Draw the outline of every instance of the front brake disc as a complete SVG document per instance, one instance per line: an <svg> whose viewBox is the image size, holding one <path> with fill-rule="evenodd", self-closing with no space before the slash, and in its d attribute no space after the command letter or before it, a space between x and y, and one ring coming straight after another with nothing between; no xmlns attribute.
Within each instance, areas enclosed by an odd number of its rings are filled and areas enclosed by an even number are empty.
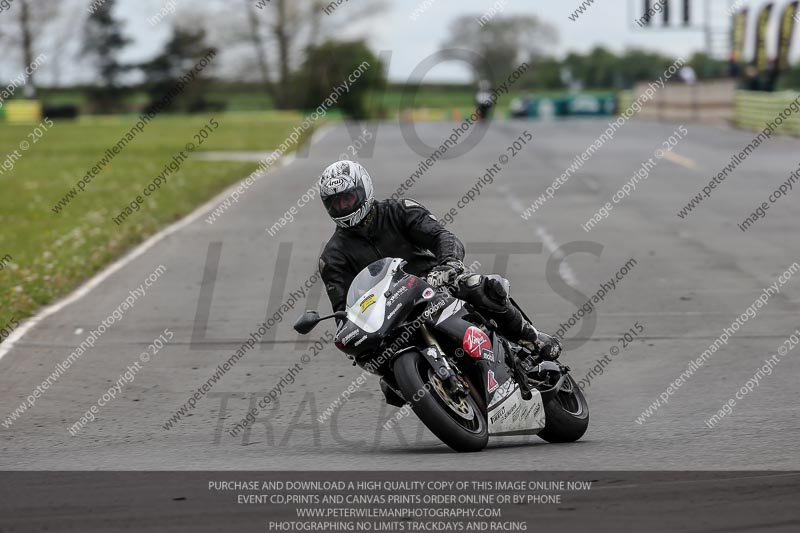
<svg viewBox="0 0 800 533"><path fill-rule="evenodd" d="M455 400L446 392L440 378L434 373L436 372L429 371L429 377L431 385L441 400L454 412L463 419L472 421L475 417L475 413L470 404L466 402L465 397Z"/></svg>

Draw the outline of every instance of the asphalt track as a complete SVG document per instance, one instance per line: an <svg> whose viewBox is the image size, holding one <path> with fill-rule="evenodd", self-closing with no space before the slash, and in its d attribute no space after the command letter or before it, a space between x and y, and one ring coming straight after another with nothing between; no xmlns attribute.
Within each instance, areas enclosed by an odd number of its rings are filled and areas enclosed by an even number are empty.
<svg viewBox="0 0 800 533"><path fill-rule="evenodd" d="M664 161L598 227L587 233L579 226L604 204L680 125L635 121L626 125L529 220L519 216L606 128L604 120L557 122L493 122L476 147L460 157L436 163L408 194L439 216L449 211L526 129L534 138L449 226L467 244L468 262L480 261L484 271L501 271L511 280L513 293L540 329L553 332L632 257L638 262L597 307L589 324L570 329L564 357L580 380L636 321L645 331L585 389L591 408L590 430L578 444L552 445L535 438L496 438L481 455L454 455L411 416L389 432L381 427L397 410L384 405L376 380L370 379L329 422L315 420L360 374L329 344L261 415L253 429L233 438L228 433L262 395L272 389L327 328L323 325L303 340L290 327L301 307L330 309L320 285L258 346L221 379L191 413L167 430L162 426L267 317L314 272L321 246L333 229L316 199L273 237L265 231L308 190L321 170L352 142L344 126L336 126L291 163L256 182L213 226L201 218L158 243L83 297L33 328L0 362L0 420L4 420L60 362L160 264L168 268L157 284L9 429L0 428L0 470L671 470L678 481L690 470L799 470L797 407L798 350L792 352L711 430L705 425L800 325L800 275L791 280L651 417L639 425L635 419L779 276L800 257L797 238L798 200L790 193L745 234L736 226L798 167L797 140L777 137L761 147L683 221L675 214L754 137L752 133L705 125L688 125L689 134ZM378 197L388 196L417 169L421 156L410 149L397 124L379 124L374 152L360 155L375 181ZM67 431L166 327L175 333L171 342L75 437ZM431 146L445 141L455 123L420 123L416 129ZM754 521L779 531L797 528L797 518L773 514ZM775 487L774 478L765 475L745 484L748 491Z"/></svg>

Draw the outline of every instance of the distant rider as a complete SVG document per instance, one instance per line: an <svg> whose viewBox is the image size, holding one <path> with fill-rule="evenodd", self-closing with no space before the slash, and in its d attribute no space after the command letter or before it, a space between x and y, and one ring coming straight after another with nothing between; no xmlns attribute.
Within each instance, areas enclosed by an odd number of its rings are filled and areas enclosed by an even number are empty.
<svg viewBox="0 0 800 533"><path fill-rule="evenodd" d="M479 83L479 89L475 97L475 104L477 108L477 115L483 120L489 118L494 103L492 99L491 88L491 84L486 80L481 80Z"/></svg>

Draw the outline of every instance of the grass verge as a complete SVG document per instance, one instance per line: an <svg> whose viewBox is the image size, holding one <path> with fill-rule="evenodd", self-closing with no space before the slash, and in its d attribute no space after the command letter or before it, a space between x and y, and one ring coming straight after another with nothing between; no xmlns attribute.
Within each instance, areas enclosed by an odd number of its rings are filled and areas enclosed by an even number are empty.
<svg viewBox="0 0 800 533"><path fill-rule="evenodd" d="M197 143L194 136L212 116L164 116L156 119L133 141L58 215L50 210L58 201L136 121L135 116L89 117L76 121L57 122L13 164L13 168L0 176L0 328L30 316L39 308L68 293L127 250L181 217L257 168L257 163L207 161L191 158L121 226L115 225L111 219L136 197L189 142ZM295 112L246 112L213 114L220 126L196 151L270 151L276 148L303 119ZM0 163L26 139L35 126L0 124Z"/></svg>

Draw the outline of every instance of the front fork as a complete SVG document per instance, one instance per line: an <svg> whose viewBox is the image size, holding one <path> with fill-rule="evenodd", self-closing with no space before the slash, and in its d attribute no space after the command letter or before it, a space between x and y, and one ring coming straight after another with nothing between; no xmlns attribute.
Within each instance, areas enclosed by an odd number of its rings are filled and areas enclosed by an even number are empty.
<svg viewBox="0 0 800 533"><path fill-rule="evenodd" d="M420 333L428 348L423 350L423 355L431 365L448 392L455 400L466 396L468 392L459 378L457 373L448 362L441 347L424 323L420 329Z"/></svg>

